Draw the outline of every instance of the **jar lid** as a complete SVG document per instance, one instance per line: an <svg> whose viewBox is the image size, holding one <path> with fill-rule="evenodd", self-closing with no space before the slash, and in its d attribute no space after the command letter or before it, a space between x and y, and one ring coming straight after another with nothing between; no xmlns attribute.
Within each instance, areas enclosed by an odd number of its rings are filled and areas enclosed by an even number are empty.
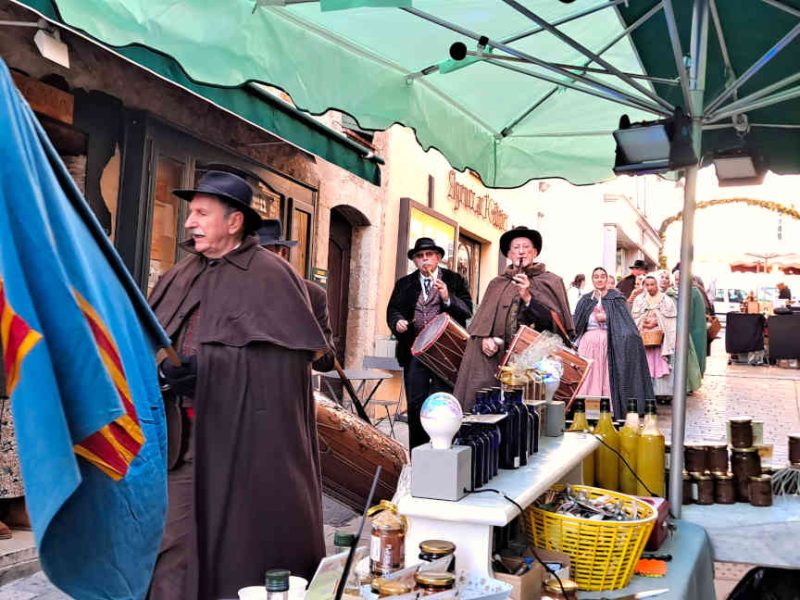
<svg viewBox="0 0 800 600"><path fill-rule="evenodd" d="M353 545L355 541L355 534L351 532L335 531L334 538L333 542L334 546L343 547L349 547Z"/></svg>
<svg viewBox="0 0 800 600"><path fill-rule="evenodd" d="M379 592L381 596L392 596L405 594L412 591L412 586L399 580L382 580L379 586Z"/></svg>
<svg viewBox="0 0 800 600"><path fill-rule="evenodd" d="M709 480L713 478L705 473L695 472L693 472L689 474L693 479L698 480Z"/></svg>
<svg viewBox="0 0 800 600"><path fill-rule="evenodd" d="M710 449L727 449L729 445L725 442L707 442L706 441L705 446Z"/></svg>
<svg viewBox="0 0 800 600"><path fill-rule="evenodd" d="M563 585L564 592L570 593L571 592L577 592L578 586L575 581L561 578L561 585L559 585L559 581L554 578L549 580L545 584L545 589L549 592L561 593L561 588Z"/></svg>
<svg viewBox="0 0 800 600"><path fill-rule="evenodd" d="M420 551L428 554L444 556L455 552L456 546L451 542L444 540L426 540L419 543Z"/></svg>
<svg viewBox="0 0 800 600"><path fill-rule="evenodd" d="M749 477L750 481L757 482L765 482L773 480L771 479L773 478L769 475L764 474L753 476Z"/></svg>
<svg viewBox="0 0 800 600"><path fill-rule="evenodd" d="M713 474L714 478L721 480L731 480L733 479L733 475L729 473L718 472L714 472Z"/></svg>
<svg viewBox="0 0 800 600"><path fill-rule="evenodd" d="M372 592L377 593L375 594L379 593L380 587L384 580L380 577L376 577L371 580L370 585Z"/></svg>
<svg viewBox="0 0 800 600"><path fill-rule="evenodd" d="M755 447L749 447L747 448L731 448L732 453L757 453L759 448Z"/></svg>
<svg viewBox="0 0 800 600"><path fill-rule="evenodd" d="M701 442L691 442L687 443L684 443L684 448L700 449L704 449L706 446L706 444Z"/></svg>
<svg viewBox="0 0 800 600"><path fill-rule="evenodd" d="M272 569L265 572L265 582L267 591L280 592L289 590L289 583L290 571L283 569Z"/></svg>
<svg viewBox="0 0 800 600"><path fill-rule="evenodd" d="M731 423L747 423L752 422L752 417L748 416L737 416L739 417L734 417L729 419L730 424Z"/></svg>
<svg viewBox="0 0 800 600"><path fill-rule="evenodd" d="M420 584L441 587L448 587L453 585L455 581L455 577L454 574L447 572L419 572L415 574L415 581Z"/></svg>

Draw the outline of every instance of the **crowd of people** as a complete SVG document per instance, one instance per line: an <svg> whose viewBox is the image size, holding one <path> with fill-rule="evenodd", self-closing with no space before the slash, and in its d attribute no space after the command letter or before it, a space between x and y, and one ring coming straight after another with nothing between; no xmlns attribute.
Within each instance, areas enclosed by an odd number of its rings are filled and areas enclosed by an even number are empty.
<svg viewBox="0 0 800 600"><path fill-rule="evenodd" d="M321 499L321 472L311 380L312 369L329 370L336 364L325 290L299 276L287 259L292 240L283 239L280 221L262 219L252 207L253 193L248 183L234 174L210 170L193 189L173 191L187 203L185 251L189 254L160 279L148 301L177 350L179 362L165 358L158 363L168 427L168 506L166 526L149 593L151 599L232 597L244 585L260 583L265 567L280 565L309 578L324 554ZM425 399L434 391L451 390L467 411L474 405L476 390L495 384L498 367L520 325L554 333L593 363L579 395L611 397L615 415L623 415L629 398L636 398L643 413L645 399L671 395L674 366L678 270L649 274L642 260L631 265L631 273L618 283L602 266L591 272L591 291L583 292L587 277L578 274L568 287L538 259L544 243L539 231L522 226L506 231L499 240L500 251L510 262L504 272L490 281L476 312L465 278L441 265L446 251L429 238L419 238L407 252L417 270L397 281L386 310L387 324L397 339L397 357L404 370L411 448L427 442L419 413ZM409 352L418 333L442 312L467 329L469 340L455 381L445 381ZM707 308L697 286L692 287L689 392L699 387L707 351L705 319ZM0 498L21 497L21 485L10 467L0 465ZM24 518L24 502L10 504L5 517L17 520ZM12 455L2 446L0 461Z"/></svg>

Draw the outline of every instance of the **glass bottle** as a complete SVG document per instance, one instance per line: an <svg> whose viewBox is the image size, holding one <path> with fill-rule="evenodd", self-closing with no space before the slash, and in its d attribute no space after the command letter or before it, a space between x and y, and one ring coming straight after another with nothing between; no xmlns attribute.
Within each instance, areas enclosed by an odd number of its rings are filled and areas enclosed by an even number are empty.
<svg viewBox="0 0 800 600"><path fill-rule="evenodd" d="M506 401L502 402L500 412L506 414L506 418L500 422L502 431L501 456L500 467L504 469L514 469L519 466L518 459L519 430L518 413L514 409L512 403Z"/></svg>
<svg viewBox="0 0 800 600"><path fill-rule="evenodd" d="M272 569L265 572L265 578L266 596L267 600L288 600L289 583L290 571L283 569Z"/></svg>
<svg viewBox="0 0 800 600"><path fill-rule="evenodd" d="M636 495L637 491L637 482L633 472L638 473L637 468L637 451L640 432L640 424L638 410L637 400L633 398L628 401L626 417L624 425L620 431L620 453L630 466L629 469L621 459L619 462L619 479L620 491L626 494Z"/></svg>
<svg viewBox="0 0 800 600"><path fill-rule="evenodd" d="M355 540L355 534L353 533L341 531L335 531L333 543L337 554L342 552L349 551Z"/></svg>
<svg viewBox="0 0 800 600"><path fill-rule="evenodd" d="M476 392L475 403L472 410L472 414L487 414L491 413L491 408L488 404L487 399L487 392L484 390L480 390Z"/></svg>
<svg viewBox="0 0 800 600"><path fill-rule="evenodd" d="M587 420L585 410L585 401L581 398L576 398L574 404L573 421L568 431L573 432L581 432L590 433L591 429ZM583 471L583 484L589 486L594 486L595 482L595 455L592 453L584 458L582 465Z"/></svg>
<svg viewBox="0 0 800 600"><path fill-rule="evenodd" d="M613 491L619 490L619 461L617 453L619 449L619 434L614 426L611 413L609 398L600 398L600 415L595 430L595 434L601 437L605 443L596 450L595 461L595 482L597 486Z"/></svg>
<svg viewBox="0 0 800 600"><path fill-rule="evenodd" d="M518 415L520 425L519 430L519 462L520 466L527 466L529 451L530 419L529 414L523 403L523 389L516 389L511 392L511 398L514 408Z"/></svg>
<svg viewBox="0 0 800 600"><path fill-rule="evenodd" d="M535 405L529 404L527 407L529 413L532 433L531 440L531 453L538 453L539 449L540 416L538 411L536 409Z"/></svg>
<svg viewBox="0 0 800 600"><path fill-rule="evenodd" d="M656 406L655 399L647 399L646 403L644 425L639 440L637 452L637 469L640 479L647 485L649 492L641 482L637 482L637 495L644 496L654 495L660 497L665 497L665 478L664 465L665 445L664 436L658 428Z"/></svg>

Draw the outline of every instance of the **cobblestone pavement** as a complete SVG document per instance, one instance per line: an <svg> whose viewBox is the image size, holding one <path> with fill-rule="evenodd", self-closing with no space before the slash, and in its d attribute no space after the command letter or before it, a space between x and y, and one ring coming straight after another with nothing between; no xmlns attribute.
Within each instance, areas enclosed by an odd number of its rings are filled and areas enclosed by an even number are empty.
<svg viewBox="0 0 800 600"><path fill-rule="evenodd" d="M686 441L725 440L726 419L739 415L747 415L764 422L764 442L774 446L772 463L784 463L787 458L787 433L800 431L800 370L764 366L728 365L724 347L724 339L714 342L702 388L687 399ZM67 597L55 589L41 573L0 586L0 600L61 600ZM718 597L722 599L749 567L745 565L716 563ZM347 525L354 515L346 508L330 500L325 501L326 540L330 546L334 528ZM659 406L660 426L669 439L671 433L671 406ZM407 438L407 429L404 423L395 423L397 438L404 442Z"/></svg>

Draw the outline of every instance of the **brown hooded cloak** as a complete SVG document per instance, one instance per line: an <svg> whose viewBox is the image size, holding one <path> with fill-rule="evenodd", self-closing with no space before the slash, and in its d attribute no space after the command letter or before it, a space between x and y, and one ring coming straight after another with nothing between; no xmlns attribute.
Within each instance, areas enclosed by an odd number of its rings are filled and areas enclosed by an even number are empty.
<svg viewBox="0 0 800 600"><path fill-rule="evenodd" d="M514 267L509 265L504 275L494 278L489 284L479 307L468 329L470 336L453 393L467 412L474 405L475 393L481 388L498 384L495 376L501 360L518 324L526 324L540 330L539 322L556 334L560 330L548 313L541 319L533 312L537 305L547 313L552 309L569 336L573 336L574 330L564 283L560 277L547 271L543 263L533 263L524 270L529 279L532 298L531 311L520 310L516 319L509 315L519 301L518 287L510 280ZM497 337L504 339L505 345L493 357L487 357L481 350L482 338Z"/></svg>
<svg viewBox="0 0 800 600"><path fill-rule="evenodd" d="M324 553L324 546L314 404L311 392L311 362L317 352L326 349L326 342L315 319L304 282L287 262L260 247L255 237L248 237L233 251L215 262L198 255L186 257L163 277L149 299L159 319L172 339L186 326L190 315L199 310L193 334L197 347L197 384L194 399L194 446L193 543L185 599L235 598L239 587L262 584L266 569L284 567L299 575L310 578Z"/></svg>

